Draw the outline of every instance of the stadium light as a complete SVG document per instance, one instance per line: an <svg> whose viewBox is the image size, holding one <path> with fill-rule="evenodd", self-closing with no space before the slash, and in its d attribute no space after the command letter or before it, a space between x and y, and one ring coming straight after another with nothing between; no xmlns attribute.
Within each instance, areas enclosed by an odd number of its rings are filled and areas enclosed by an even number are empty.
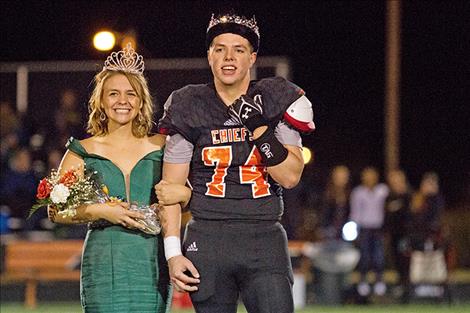
<svg viewBox="0 0 470 313"><path fill-rule="evenodd" d="M352 221L349 221L343 226L342 231L342 238L346 241L354 241L358 236L358 228L356 223Z"/></svg>
<svg viewBox="0 0 470 313"><path fill-rule="evenodd" d="M303 147L302 150L302 154L304 162L304 164L308 164L312 159L313 155L311 150L307 147Z"/></svg>
<svg viewBox="0 0 470 313"><path fill-rule="evenodd" d="M136 33L134 29L130 29L124 33L121 33L113 30L113 31L104 30L96 33L93 38L93 43L95 48L100 51L108 51L113 49L117 43L121 48L126 47L128 43L132 43L131 44L136 51L137 49L137 37Z"/></svg>
<svg viewBox="0 0 470 313"><path fill-rule="evenodd" d="M107 51L111 50L114 46L116 42L116 37L114 33L110 31L100 31L95 34L93 39L93 43L95 48L100 51Z"/></svg>

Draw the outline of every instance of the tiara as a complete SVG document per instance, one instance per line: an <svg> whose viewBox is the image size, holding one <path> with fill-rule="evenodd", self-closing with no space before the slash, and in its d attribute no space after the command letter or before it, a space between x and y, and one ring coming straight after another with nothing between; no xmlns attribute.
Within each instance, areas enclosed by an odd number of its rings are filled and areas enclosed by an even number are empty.
<svg viewBox="0 0 470 313"><path fill-rule="evenodd" d="M207 32L213 27L219 24L224 23L233 23L238 24L244 26L248 28L255 33L258 37L259 39L260 35L256 20L254 15L251 19L249 19L243 16L234 15L228 14L215 17L213 13L207 29Z"/></svg>
<svg viewBox="0 0 470 313"><path fill-rule="evenodd" d="M104 64L103 70L120 71L126 72L134 74L143 74L144 69L144 65L143 56L139 55L135 51L132 47L131 43L127 43L129 44L120 51L111 53L107 58Z"/></svg>

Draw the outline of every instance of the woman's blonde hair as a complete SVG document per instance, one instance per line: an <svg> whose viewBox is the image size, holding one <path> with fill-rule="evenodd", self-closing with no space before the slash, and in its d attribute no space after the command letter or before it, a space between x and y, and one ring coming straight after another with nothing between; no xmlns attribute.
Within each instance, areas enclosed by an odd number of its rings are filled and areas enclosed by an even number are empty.
<svg viewBox="0 0 470 313"><path fill-rule="evenodd" d="M121 74L126 76L137 95L140 101L139 106L140 109L138 114L132 122L132 131L133 135L140 138L149 134L152 128L153 106L152 97L150 94L146 78L140 74L136 74L120 71L103 70L94 77L94 89L88 103L89 117L87 127L87 132L95 136L103 136L108 134L108 118L105 112L102 104L103 88L106 80L115 75Z"/></svg>

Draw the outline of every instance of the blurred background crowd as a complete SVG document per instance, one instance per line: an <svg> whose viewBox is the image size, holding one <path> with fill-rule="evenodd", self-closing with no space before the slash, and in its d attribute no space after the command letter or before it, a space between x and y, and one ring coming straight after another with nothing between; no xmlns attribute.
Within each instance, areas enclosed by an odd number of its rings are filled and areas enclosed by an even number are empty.
<svg viewBox="0 0 470 313"><path fill-rule="evenodd" d="M36 202L36 192L39 180L48 175L52 169L57 169L65 150L65 145L69 137L84 138L85 113L79 105L76 92L72 89L64 89L59 96L59 102L53 112L49 112L50 119L45 123L38 125L30 115L19 113L10 101L0 101L1 111L1 159L0 198L1 230L2 234L17 232L39 230L50 230L55 227L47 220L45 209L27 219L31 206ZM82 236L82 232L77 236Z"/></svg>

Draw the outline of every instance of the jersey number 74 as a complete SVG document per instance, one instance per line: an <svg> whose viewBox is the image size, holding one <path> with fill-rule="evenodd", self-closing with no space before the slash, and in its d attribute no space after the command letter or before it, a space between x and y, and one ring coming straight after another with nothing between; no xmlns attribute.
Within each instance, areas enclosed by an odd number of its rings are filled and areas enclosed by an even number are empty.
<svg viewBox="0 0 470 313"><path fill-rule="evenodd" d="M207 147L202 150L202 160L206 166L215 166L211 181L206 184L207 188L206 195L216 197L225 197L226 186L225 182L225 178L232 161L232 146L218 146L216 147ZM265 166L261 165L261 157L257 148L254 145L244 165L239 166L239 170L240 184L251 184L252 195L254 199L270 195L270 185L267 181L267 171Z"/></svg>

